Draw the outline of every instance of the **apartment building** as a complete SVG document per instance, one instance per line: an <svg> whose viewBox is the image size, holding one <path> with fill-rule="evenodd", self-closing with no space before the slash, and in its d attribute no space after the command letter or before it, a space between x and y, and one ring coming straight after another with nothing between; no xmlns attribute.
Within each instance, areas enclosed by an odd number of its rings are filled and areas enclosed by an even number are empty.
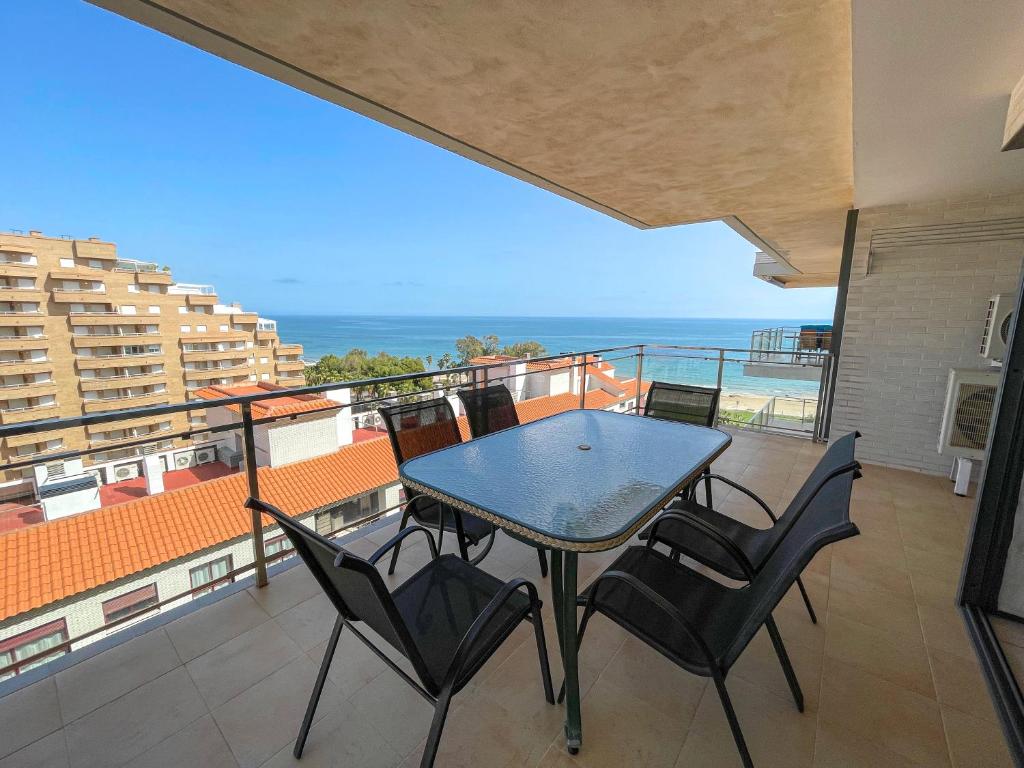
<svg viewBox="0 0 1024 768"><path fill-rule="evenodd" d="M28 235L0 233L0 425L183 401L204 387L262 382L291 386L304 384L301 345L281 343L274 322L237 305L221 304L213 286L176 283L168 267L119 257L115 244L94 238L83 240L49 237L33 230ZM119 423L6 438L0 448L4 463L17 463L71 450L90 451L83 463L100 484L143 474L142 446L121 447L152 435L167 433L169 439L147 445L144 452L158 455L165 470L194 459L194 440L171 436L205 427L203 414L130 419ZM32 467L14 467L0 475L0 500L17 499L32 493Z"/></svg>

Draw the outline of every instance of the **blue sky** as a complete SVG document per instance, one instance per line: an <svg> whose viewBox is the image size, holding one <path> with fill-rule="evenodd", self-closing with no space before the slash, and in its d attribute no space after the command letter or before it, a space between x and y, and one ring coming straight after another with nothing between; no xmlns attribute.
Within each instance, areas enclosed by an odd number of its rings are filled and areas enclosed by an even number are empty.
<svg viewBox="0 0 1024 768"><path fill-rule="evenodd" d="M780 290L750 277L754 248L721 223L641 231L195 49L95 7L69 0L2 3L0 23L9 41L0 80L6 111L0 134L6 180L0 206L0 230L38 229L49 235L98 236L116 242L122 256L169 264L180 282L213 282L224 301L239 301L266 314L440 314L557 316L826 318L832 315L835 289Z"/></svg>

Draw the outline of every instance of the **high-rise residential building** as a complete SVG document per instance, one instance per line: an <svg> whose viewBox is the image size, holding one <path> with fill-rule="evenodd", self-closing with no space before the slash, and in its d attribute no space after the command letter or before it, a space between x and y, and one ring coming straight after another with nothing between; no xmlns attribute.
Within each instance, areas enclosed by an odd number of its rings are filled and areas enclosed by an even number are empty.
<svg viewBox="0 0 1024 768"><path fill-rule="evenodd" d="M175 282L168 267L118 256L115 244L93 237L83 240L47 237L33 230L26 235L0 233L0 424L95 413L149 405L181 402L203 387L265 382L295 387L304 383L301 345L281 343L274 322L234 304L221 304L213 286ZM89 450L83 465L103 483L141 472L143 448L122 446L164 431L168 436L205 427L203 411L59 431L6 438L0 448L4 463L38 460L63 451ZM0 499L16 498L30 489L33 468L7 470L0 479ZM166 468L174 467L175 451L192 447L191 439L172 438L147 445L144 452L159 455Z"/></svg>

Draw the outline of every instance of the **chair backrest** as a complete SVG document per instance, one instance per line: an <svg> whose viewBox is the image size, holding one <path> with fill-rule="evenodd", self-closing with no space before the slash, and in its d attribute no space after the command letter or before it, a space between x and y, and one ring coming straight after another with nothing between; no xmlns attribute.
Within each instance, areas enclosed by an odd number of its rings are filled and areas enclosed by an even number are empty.
<svg viewBox="0 0 1024 768"><path fill-rule="evenodd" d="M646 397L644 412L645 416L668 420L677 421L711 427L715 422L721 390L717 388L675 384L655 381L651 385Z"/></svg>
<svg viewBox="0 0 1024 768"><path fill-rule="evenodd" d="M401 464L405 461L461 442L457 419L449 401L442 396L434 399L381 407L378 410L385 423L397 463Z"/></svg>
<svg viewBox="0 0 1024 768"><path fill-rule="evenodd" d="M730 666L740 654L818 551L828 544L860 534L857 527L849 518L852 483L860 474L858 470L838 474L828 480L811 498L785 537L780 540L753 580L747 585L736 592L737 608L743 607L744 615L736 617L738 624L734 642L727 654L725 665Z"/></svg>
<svg viewBox="0 0 1024 768"><path fill-rule="evenodd" d="M498 383L486 387L460 390L458 395L464 406L469 423L472 436L475 438L518 425L519 421L512 395L504 384Z"/></svg>
<svg viewBox="0 0 1024 768"><path fill-rule="evenodd" d="M249 499L245 506L257 509L272 518L281 528L330 601L346 620L363 622L410 661L422 680L429 680L427 668L377 569L366 560L344 549L337 543L318 534L267 502Z"/></svg>

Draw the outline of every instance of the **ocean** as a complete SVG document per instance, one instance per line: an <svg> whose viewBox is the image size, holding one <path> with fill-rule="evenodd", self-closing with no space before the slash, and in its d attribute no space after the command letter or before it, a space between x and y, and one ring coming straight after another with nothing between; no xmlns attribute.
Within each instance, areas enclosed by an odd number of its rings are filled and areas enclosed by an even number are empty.
<svg viewBox="0 0 1024 768"><path fill-rule="evenodd" d="M357 347L371 354L384 351L394 355L438 358L446 352L455 353L454 340L465 335L497 335L503 344L534 339L544 345L549 354L606 348L640 343L748 349L753 330L814 323L829 323L830 319L605 318L531 317L287 316L276 315L281 340L303 344L305 360L314 361L325 354L340 354ZM743 376L742 355L732 354L724 367L723 388L732 393L769 394L815 397L818 383ZM643 377L713 386L717 370L717 361L647 355L644 361ZM633 376L636 358L614 361L619 376ZM609 359L625 353L608 353Z"/></svg>

